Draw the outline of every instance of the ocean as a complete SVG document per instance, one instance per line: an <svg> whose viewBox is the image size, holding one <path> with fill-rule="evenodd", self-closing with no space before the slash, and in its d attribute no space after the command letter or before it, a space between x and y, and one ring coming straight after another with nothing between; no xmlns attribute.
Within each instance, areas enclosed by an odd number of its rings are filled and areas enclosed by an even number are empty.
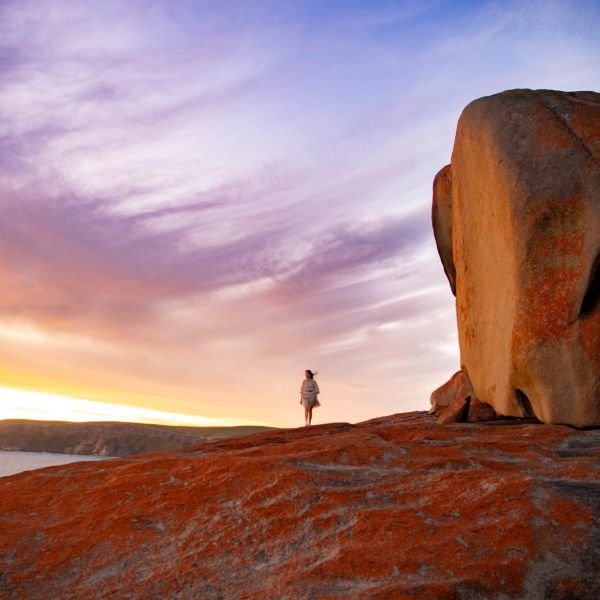
<svg viewBox="0 0 600 600"><path fill-rule="evenodd" d="M79 455L37 452L11 451L0 451L0 477L11 475L21 472L50 466L66 464L81 461L87 461L106 460L113 457L101 457L93 455Z"/></svg>

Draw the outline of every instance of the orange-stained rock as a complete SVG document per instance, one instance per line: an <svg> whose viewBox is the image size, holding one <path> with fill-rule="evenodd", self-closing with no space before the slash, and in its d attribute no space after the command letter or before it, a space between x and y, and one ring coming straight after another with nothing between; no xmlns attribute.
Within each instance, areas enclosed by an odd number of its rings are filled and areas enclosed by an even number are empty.
<svg viewBox="0 0 600 600"><path fill-rule="evenodd" d="M480 401L476 398L472 398L469 405L468 416L467 420L470 422L485 421L494 420L498 418L492 406L486 403Z"/></svg>
<svg viewBox="0 0 600 600"><path fill-rule="evenodd" d="M460 370L453 374L449 380L431 393L430 399L431 407L431 412L438 414L444 411L455 399L459 398L464 400L468 397L474 397L474 392L470 380L464 371Z"/></svg>
<svg viewBox="0 0 600 600"><path fill-rule="evenodd" d="M433 207L435 235L444 268L455 294L462 368L468 372L477 397L503 415L536 417L547 423L565 423L577 426L600 426L600 94L589 92L569 92L514 90L475 100L465 108L459 120L450 167L444 167L435 179Z"/></svg>
<svg viewBox="0 0 600 600"><path fill-rule="evenodd" d="M80 600L92 598L227 600L448 599L560 599L597 600L600 593L597 567L600 562L600 431L579 431L561 425L521 424L516 421L435 426L435 416L411 412L353 425L341 423L263 433L250 437L210 443L177 452L141 455L102 462L81 462L0 478L0 599L5 600Z"/></svg>
<svg viewBox="0 0 600 600"><path fill-rule="evenodd" d="M471 399L470 397L456 396L449 406L443 410L437 419L436 423L439 424L455 423L465 421L469 410L469 406Z"/></svg>

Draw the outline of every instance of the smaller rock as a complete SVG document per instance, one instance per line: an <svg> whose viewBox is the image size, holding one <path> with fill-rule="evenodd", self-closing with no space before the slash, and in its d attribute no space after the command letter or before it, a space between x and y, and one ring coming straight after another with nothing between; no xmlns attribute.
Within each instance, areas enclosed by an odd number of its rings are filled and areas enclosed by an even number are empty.
<svg viewBox="0 0 600 600"><path fill-rule="evenodd" d="M455 423L465 421L468 413L471 400L469 396L465 397L457 396L438 418L436 423L439 424Z"/></svg>
<svg viewBox="0 0 600 600"><path fill-rule="evenodd" d="M475 397L472 397L469 407L467 421L471 422L482 421L487 421L494 420L499 418L492 406L487 403L481 401Z"/></svg>
<svg viewBox="0 0 600 600"><path fill-rule="evenodd" d="M447 382L432 392L430 399L431 405L430 413L439 414L452 404L453 401L458 398L466 399L468 397L474 397L474 393L472 385L466 372L461 369L452 376Z"/></svg>

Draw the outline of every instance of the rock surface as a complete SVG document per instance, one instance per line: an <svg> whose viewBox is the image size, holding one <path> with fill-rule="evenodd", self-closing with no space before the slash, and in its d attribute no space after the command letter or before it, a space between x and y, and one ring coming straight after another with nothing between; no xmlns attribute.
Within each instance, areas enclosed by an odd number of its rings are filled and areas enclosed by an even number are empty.
<svg viewBox="0 0 600 600"><path fill-rule="evenodd" d="M492 407L488 404L480 401L475 397L470 400L467 420L470 422L485 421L496 420L498 417Z"/></svg>
<svg viewBox="0 0 600 600"><path fill-rule="evenodd" d="M474 391L468 376L461 370L453 374L447 382L432 392L430 399L432 412L439 414L452 404L456 399L464 400L469 397L474 397Z"/></svg>
<svg viewBox="0 0 600 600"><path fill-rule="evenodd" d="M142 455L96 463L79 463L0 478L0 597L7 600L112 598L304 600L309 599L525 600L596 600L600 595L600 430L579 431L560 425L522 424L516 421L436 426L434 415L407 413L356 424L332 424L216 442L172 453Z"/></svg>
<svg viewBox="0 0 600 600"><path fill-rule="evenodd" d="M471 399L470 397L458 396L457 395L448 407L444 409L438 417L436 421L437 424L441 424L456 423L466 421L468 416Z"/></svg>
<svg viewBox="0 0 600 600"><path fill-rule="evenodd" d="M456 272L452 254L452 178L451 165L446 165L437 174L434 179L433 186L432 222L438 253L440 257L453 294L456 295Z"/></svg>
<svg viewBox="0 0 600 600"><path fill-rule="evenodd" d="M10 419L0 421L0 450L35 452L48 452L64 454L110 456L123 456L145 452L167 451L216 439L241 436L271 429L267 427L251 426L225 427L195 427L116 422L60 422Z"/></svg>
<svg viewBox="0 0 600 600"><path fill-rule="evenodd" d="M451 163L438 174L434 183L433 222L438 248L451 288L455 290L461 362L472 383L477 397L503 415L535 417L547 423L566 423L578 426L600 425L600 177L600 94L589 92L569 92L514 90L476 100L466 107L459 120Z"/></svg>

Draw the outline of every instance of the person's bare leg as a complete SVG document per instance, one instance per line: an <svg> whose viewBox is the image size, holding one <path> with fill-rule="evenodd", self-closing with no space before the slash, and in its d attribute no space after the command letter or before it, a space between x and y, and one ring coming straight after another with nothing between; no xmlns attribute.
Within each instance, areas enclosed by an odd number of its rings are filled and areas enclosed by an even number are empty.
<svg viewBox="0 0 600 600"><path fill-rule="evenodd" d="M305 426L309 424L309 410L310 410L306 405L305 407Z"/></svg>
<svg viewBox="0 0 600 600"><path fill-rule="evenodd" d="M312 405L308 410L308 424L311 425L312 417Z"/></svg>

